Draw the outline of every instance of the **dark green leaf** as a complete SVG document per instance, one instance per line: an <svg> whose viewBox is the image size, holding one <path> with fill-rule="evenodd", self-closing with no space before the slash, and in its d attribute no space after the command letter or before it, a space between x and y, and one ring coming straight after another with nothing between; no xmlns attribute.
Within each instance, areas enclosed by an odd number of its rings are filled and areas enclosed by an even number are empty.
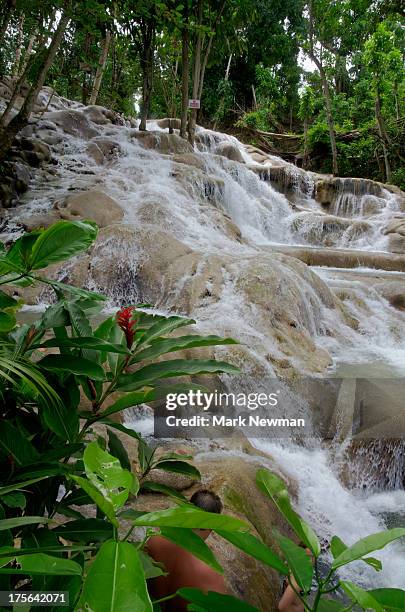
<svg viewBox="0 0 405 612"><path fill-rule="evenodd" d="M189 476L190 478L197 479L201 479L201 475L198 469L189 463L182 461L169 460L167 461L159 461L153 465L153 469L160 469L165 471L177 473Z"/></svg>
<svg viewBox="0 0 405 612"><path fill-rule="evenodd" d="M55 522L51 519L45 517L35 516L24 516L22 517L18 517L0 520L0 531L6 530L13 529L17 527L22 527L27 525L36 524L43 524Z"/></svg>
<svg viewBox="0 0 405 612"><path fill-rule="evenodd" d="M143 367L133 373L121 375L118 380L117 390L126 391L131 391L150 384L158 379L188 375L194 375L220 373L234 374L239 373L239 369L225 362L210 360L171 360L160 362Z"/></svg>
<svg viewBox="0 0 405 612"><path fill-rule="evenodd" d="M16 320L15 316L6 312L2 311L1 313L0 311L0 333L7 333L14 329L16 325Z"/></svg>
<svg viewBox="0 0 405 612"><path fill-rule="evenodd" d="M336 558L345 550L349 547L337 536L332 536L331 543L330 547L333 557ZM372 557L368 557L361 560L366 563L372 567L377 571L382 571L382 565L381 561Z"/></svg>
<svg viewBox="0 0 405 612"><path fill-rule="evenodd" d="M123 445L121 441L115 433L109 429L108 432L109 449L110 453L120 461L121 467L131 472L131 464L129 459L128 454Z"/></svg>
<svg viewBox="0 0 405 612"><path fill-rule="evenodd" d="M374 610L377 612L384 612L384 608L379 603L371 594L357 585L351 582L347 581L340 581L340 586L350 598L353 601L358 604L363 608L367 610Z"/></svg>
<svg viewBox="0 0 405 612"><path fill-rule="evenodd" d="M138 346L144 345L153 341L153 340L178 328L184 326L195 324L195 320L182 317L178 316L172 316L170 317L165 317L160 319L155 323L150 326L143 334L139 341Z"/></svg>
<svg viewBox="0 0 405 612"><path fill-rule="evenodd" d="M39 457L38 453L34 447L19 430L10 423L4 420L0 420L0 454L6 459L12 460L18 467L26 466L37 461Z"/></svg>
<svg viewBox="0 0 405 612"><path fill-rule="evenodd" d="M78 338L52 339L48 340L39 345L34 346L33 348L63 347L86 349L124 354L128 354L129 352L127 348L121 345L116 345L101 339L94 337L76 337Z"/></svg>
<svg viewBox="0 0 405 612"><path fill-rule="evenodd" d="M107 521L95 518L89 518L87 519L70 521L53 529L52 532L66 540L77 542L89 543L94 542L101 542L113 538L113 526Z"/></svg>
<svg viewBox="0 0 405 612"><path fill-rule="evenodd" d="M42 476L40 477L31 479L20 482L10 484L6 486L0 488L0 496L5 495L13 491L23 490L24 488L29 486L30 485L42 480L48 477L49 476Z"/></svg>
<svg viewBox="0 0 405 612"><path fill-rule="evenodd" d="M136 353L131 361L131 362L154 359L160 355L195 347L201 347L219 345L239 344L235 340L228 338L223 338L214 335L208 336L191 335L179 337L158 339L152 342L151 346Z"/></svg>
<svg viewBox="0 0 405 612"><path fill-rule="evenodd" d="M232 532L217 530L215 530L219 535L247 554L274 568L280 573L284 575L289 575L289 570L285 563L275 553L256 537L249 533L245 532Z"/></svg>
<svg viewBox="0 0 405 612"><path fill-rule="evenodd" d="M167 575L163 568L162 568L160 564L155 563L153 559L146 553L142 550L139 550L138 552L143 568L146 580L158 577L158 576Z"/></svg>
<svg viewBox="0 0 405 612"><path fill-rule="evenodd" d="M145 491L150 491L164 494L180 502L185 503L189 503L185 496L178 491L168 486L157 483L150 481L142 481L141 486L142 491L147 490Z"/></svg>
<svg viewBox="0 0 405 612"><path fill-rule="evenodd" d="M16 308L18 305L18 301L13 298L4 292L4 291L0 290L0 309L2 310L8 308Z"/></svg>
<svg viewBox="0 0 405 612"><path fill-rule="evenodd" d="M25 496L22 492L18 491L14 491L14 492L4 495L2 500L4 504L11 508L17 508L24 509L26 505L26 500Z"/></svg>
<svg viewBox="0 0 405 612"><path fill-rule="evenodd" d="M199 559L219 573L223 574L223 569L216 559L213 553L203 539L190 529L165 527L162 527L160 530L162 537L176 544L189 552L194 556Z"/></svg>
<svg viewBox="0 0 405 612"><path fill-rule="evenodd" d="M47 355L36 364L47 370L58 372L69 372L76 375L83 375L95 380L103 381L105 378L105 373L101 366L85 358L68 355Z"/></svg>
<svg viewBox="0 0 405 612"><path fill-rule="evenodd" d="M79 608L91 610L106 610L113 612L152 612L152 604L147 590L144 572L141 560L135 547L127 542L108 541L103 544L89 570L79 602Z"/></svg>
<svg viewBox="0 0 405 612"><path fill-rule="evenodd" d="M37 553L30 555L25 555L19 558L19 562L24 573L31 575L45 574L48 575L82 575L82 570L79 564L69 559L60 558L37 552Z"/></svg>

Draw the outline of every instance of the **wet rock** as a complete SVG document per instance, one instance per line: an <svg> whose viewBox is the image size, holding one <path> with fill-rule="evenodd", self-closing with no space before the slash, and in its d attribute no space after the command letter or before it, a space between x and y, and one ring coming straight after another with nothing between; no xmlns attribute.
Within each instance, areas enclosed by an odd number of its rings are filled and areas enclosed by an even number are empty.
<svg viewBox="0 0 405 612"><path fill-rule="evenodd" d="M214 150L214 154L220 155L225 157L233 161L244 163L244 160L240 151L236 146L230 143L226 142L222 142L217 145Z"/></svg>
<svg viewBox="0 0 405 612"><path fill-rule="evenodd" d="M131 138L136 138L145 149L153 149L164 154L177 154L192 153L193 149L190 143L176 134L170 134L162 132L142 131L133 131L131 134Z"/></svg>
<svg viewBox="0 0 405 612"><path fill-rule="evenodd" d="M54 206L57 210L62 218L70 220L87 219L95 221L100 228L120 221L123 217L123 209L114 199L100 191L94 189L85 192L69 196L62 202L56 202Z"/></svg>
<svg viewBox="0 0 405 612"><path fill-rule="evenodd" d="M383 231L384 234L388 234L395 233L405 236L405 217L401 216L402 217L396 217L389 222L389 223Z"/></svg>
<svg viewBox="0 0 405 612"><path fill-rule="evenodd" d="M95 160L97 164L101 165L105 162L118 156L121 151L121 147L117 142L105 137L95 137L87 144L86 149L87 153Z"/></svg>
<svg viewBox="0 0 405 612"><path fill-rule="evenodd" d="M25 165L17 162L17 163L12 164L16 189L18 193L24 193L28 188L31 178L31 173L28 167Z"/></svg>
<svg viewBox="0 0 405 612"><path fill-rule="evenodd" d="M327 215L314 212L302 212L297 215L292 222L291 227L296 232L309 243L314 245L335 246L339 244L343 238L348 242L368 233L372 231L372 226L367 221L359 221L340 217L333 215Z"/></svg>
<svg viewBox="0 0 405 612"><path fill-rule="evenodd" d="M315 199L324 206L328 207L335 203L337 198L343 193L349 193L357 196L368 195L373 195L379 197L383 197L383 188L382 184L371 180L358 178L351 178L323 177L316 181L315 192Z"/></svg>
<svg viewBox="0 0 405 612"><path fill-rule="evenodd" d="M401 254L405 254L405 235L398 233L390 233L389 236L388 248L392 253Z"/></svg>
<svg viewBox="0 0 405 612"><path fill-rule="evenodd" d="M114 124L115 125L124 125L125 123L124 119L117 113L111 110L101 106L97 105L91 105L82 109L84 114L89 120L98 125Z"/></svg>
<svg viewBox="0 0 405 612"><path fill-rule="evenodd" d="M65 110L48 112L44 114L44 118L52 122L64 132L73 136L87 140L96 136L100 133L93 127L88 119L83 112L69 109L71 110Z"/></svg>

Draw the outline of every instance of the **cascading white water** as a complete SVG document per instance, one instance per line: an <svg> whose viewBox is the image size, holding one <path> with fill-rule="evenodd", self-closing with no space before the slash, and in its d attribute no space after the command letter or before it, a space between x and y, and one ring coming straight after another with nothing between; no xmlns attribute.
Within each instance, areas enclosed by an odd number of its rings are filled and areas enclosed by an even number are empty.
<svg viewBox="0 0 405 612"><path fill-rule="evenodd" d="M334 361L331 370L346 376L345 366L369 368L370 364L379 364L378 376L385 370L396 376L405 375L405 313L396 310L358 275L358 280L336 279L329 269L294 269L282 256L274 260L266 259L265 247L277 245L349 246L364 250L386 250L388 238L380 231L399 210L397 197L387 191L380 196L340 194L327 215L313 198L313 177L273 156L268 158L268 168L286 166L294 190L294 210L286 196L273 188L266 166L257 163L237 138L198 128L199 146L191 164L142 146L130 125L111 125L94 125L99 134L117 143L117 154L100 166L88 152L86 138L64 134L62 142L52 147L57 163L54 176L39 171L21 205L10 213L10 227L17 236L19 220L51 211L54 202L72 192L96 188L115 198L125 212L123 225L130 227L159 227L201 256L194 277L203 276L212 263L209 257L214 256L222 276L221 290L214 295L213 282L208 271L204 297L193 313L198 320L200 330L234 336L242 342L251 356L250 369L245 371L245 386L257 385L256 367L260 368L263 378L275 376L274 359L286 360L275 335L271 333L272 319L266 318L266 304L259 306L249 300L243 282L257 277L260 289L261 273L269 266L277 267L278 276L273 286L275 293L283 295L283 274L288 283L288 299L294 302L296 318L288 323L292 329L303 329L316 347L327 349ZM384 528L383 514L398 508L401 491L379 494L350 492L341 483L328 451L320 447L313 449L261 441L256 444L276 458L283 471L299 481L299 509L324 537L338 534L350 544L359 537ZM129 248L112 237L104 250L94 256L123 260L124 283L118 279L109 294L113 302L136 300L137 269L148 257L136 243ZM361 565L354 570L365 584L405 586L404 551L399 544L382 554L385 570L378 578ZM344 302L348 312L359 324L357 331L349 326L340 311L332 307L331 297L323 298L318 287L319 276L335 291L350 289ZM228 143L238 150L246 165L214 154L219 143ZM188 275L179 277L171 295L173 303L179 300L192 279ZM50 109L73 108L82 112L84 107L78 103L72 104L55 96ZM289 354L290 364L298 370L305 370L305 360ZM149 122L149 129L164 134L157 123ZM242 233L237 241L234 226ZM282 316L277 311L274 317L276 321ZM44 120L53 123L46 113Z"/></svg>

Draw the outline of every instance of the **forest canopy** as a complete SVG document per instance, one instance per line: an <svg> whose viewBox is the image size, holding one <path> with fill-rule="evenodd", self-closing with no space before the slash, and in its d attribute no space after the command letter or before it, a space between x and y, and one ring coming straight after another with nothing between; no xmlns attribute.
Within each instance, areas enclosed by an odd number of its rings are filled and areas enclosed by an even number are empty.
<svg viewBox="0 0 405 612"><path fill-rule="evenodd" d="M161 2L121 0L3 0L0 10L0 77L13 80L15 96L25 96L23 108L12 118L12 105L0 119L0 147L3 151L28 119L40 87L47 84L60 95L88 104L99 104L124 114L140 118L140 129L147 129L146 119L161 117L181 117L181 134L192 141L196 123L237 134L240 138L314 171L331 172L336 175L367 177L405 187L404 152L404 43L405 35L400 2L393 0L190 0ZM188 110L189 98L201 100L201 109Z"/></svg>

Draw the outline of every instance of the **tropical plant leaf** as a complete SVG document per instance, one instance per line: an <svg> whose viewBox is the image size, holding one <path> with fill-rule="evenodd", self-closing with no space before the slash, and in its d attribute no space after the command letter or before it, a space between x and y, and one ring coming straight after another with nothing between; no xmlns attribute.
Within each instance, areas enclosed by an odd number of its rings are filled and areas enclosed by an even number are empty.
<svg viewBox="0 0 405 612"><path fill-rule="evenodd" d="M63 524L53 529L52 532L65 540L76 542L90 543L93 542L101 542L113 538L113 529L112 524L102 519L92 518L88 518L83 520L74 520Z"/></svg>
<svg viewBox="0 0 405 612"><path fill-rule="evenodd" d="M39 454L27 438L13 425L4 419L0 421L0 455L10 459L19 467L26 466L39 460Z"/></svg>
<svg viewBox="0 0 405 612"><path fill-rule="evenodd" d="M179 316L172 316L168 317L163 317L148 327L139 339L137 343L137 348L151 342L162 335L169 333L180 327L195 324L195 320L186 318Z"/></svg>
<svg viewBox="0 0 405 612"><path fill-rule="evenodd" d="M195 532L190 529L165 527L160 528L161 536L186 550L216 571L221 574L223 573L223 569L216 559L214 554L202 538L198 536Z"/></svg>
<svg viewBox="0 0 405 612"><path fill-rule="evenodd" d="M15 328L16 324L16 317L12 314L2 311L0 313L0 333L7 333L11 331Z"/></svg>
<svg viewBox="0 0 405 612"><path fill-rule="evenodd" d="M87 249L93 243L97 236L98 230L97 226L93 222L87 221L67 221L63 220L54 224L40 234L33 245L28 263L28 268L34 270L43 268L53 263L63 261Z"/></svg>
<svg viewBox="0 0 405 612"><path fill-rule="evenodd" d="M225 362L210 360L170 360L156 363L143 367L133 373L121 375L118 380L117 390L126 391L132 391L146 385L149 385L155 381L164 378L181 376L186 375L195 375L219 373L223 373L234 374L239 373L239 369L232 365Z"/></svg>
<svg viewBox="0 0 405 612"><path fill-rule="evenodd" d="M220 345L239 344L236 340L213 335L209 336L190 335L180 337L156 339L152 341L151 346L135 353L133 358L131 359L131 363L138 361L154 359L160 355L191 348Z"/></svg>
<svg viewBox="0 0 405 612"><path fill-rule="evenodd" d="M142 481L141 486L142 491L147 490L145 491L150 491L164 494L174 499L178 502L183 503L188 503L187 498L178 491L168 486L150 481Z"/></svg>
<svg viewBox="0 0 405 612"><path fill-rule="evenodd" d="M119 525L117 520L115 516L115 510L113 505L111 501L103 496L103 494L88 480L79 476L71 474L73 475L69 476L76 482L91 499L95 502L98 507L107 517L114 526L118 527Z"/></svg>
<svg viewBox="0 0 405 612"><path fill-rule="evenodd" d="M113 344L104 340L92 336L86 337L67 338L61 339L53 338L42 343L32 347L33 349L55 347L61 347L85 349L117 353L125 354L129 354L128 350L125 346Z"/></svg>
<svg viewBox="0 0 405 612"><path fill-rule="evenodd" d="M287 562L289 567L293 574L300 589L306 593L311 589L313 574L314 570L311 560L304 549L300 547L288 538L278 535L277 540L281 550Z"/></svg>
<svg viewBox="0 0 405 612"><path fill-rule="evenodd" d="M340 581L340 586L350 598L353 601L358 604L362 608L366 610L374 610L377 612L384 612L384 609L380 603L368 592L357 585L351 582L347 581Z"/></svg>
<svg viewBox="0 0 405 612"><path fill-rule="evenodd" d="M73 560L55 557L41 552L37 552L34 554L26 555L19 557L19 562L24 573L31 575L77 575L81 576L82 572L80 565Z"/></svg>
<svg viewBox="0 0 405 612"><path fill-rule="evenodd" d="M47 355L39 361L37 365L47 370L57 372L69 372L76 375L82 376L86 376L92 379L101 381L105 380L105 373L101 366L85 358L71 355Z"/></svg>
<svg viewBox="0 0 405 612"><path fill-rule="evenodd" d="M43 476L31 479L20 482L10 484L6 486L0 488L0 498L2 495L6 495L11 492L16 491L24 490L24 488L39 481L46 479L49 476Z"/></svg>
<svg viewBox="0 0 405 612"><path fill-rule="evenodd" d="M256 484L273 502L291 526L300 539L309 547L316 558L320 553L320 546L318 538L312 528L306 523L301 518L293 509L289 497L288 492L283 481L275 474L266 469L258 469L256 476Z"/></svg>
<svg viewBox="0 0 405 612"><path fill-rule="evenodd" d="M397 588L380 588L368 591L369 595L371 595L384 609L390 612L403 612L405 609L405 591Z"/></svg>
<svg viewBox="0 0 405 612"><path fill-rule="evenodd" d="M56 522L52 519L46 517L34 516L25 516L21 517L17 517L6 519L0 520L0 531L7 530L34 524L44 524Z"/></svg>
<svg viewBox="0 0 405 612"><path fill-rule="evenodd" d="M127 542L108 541L103 544L89 570L80 599L78 609L97 610L107 610L111 612L153 612L153 607L147 589L143 565L137 550L133 545Z"/></svg>
<svg viewBox="0 0 405 612"><path fill-rule="evenodd" d="M19 491L15 491L2 496L4 497L2 500L5 505L11 508L17 508L24 509L26 505L26 500L25 495Z"/></svg>
<svg viewBox="0 0 405 612"><path fill-rule="evenodd" d="M289 570L285 563L268 547L261 541L250 533L237 531L233 532L218 530L214 530L222 537L244 552L275 569L280 573L287 576L289 575Z"/></svg>
<svg viewBox="0 0 405 612"><path fill-rule="evenodd" d="M177 473L188 476L191 478L198 480L201 479L201 474L197 468L189 463L185 461L169 460L164 461L159 461L153 465L153 469L160 469L165 471Z"/></svg>
<svg viewBox="0 0 405 612"><path fill-rule="evenodd" d="M388 544L400 538L405 536L405 528L393 528L395 529L388 530L367 536L358 541L350 547L345 549L332 563L332 568L336 569L351 562L361 558L372 552L383 548Z"/></svg>
<svg viewBox="0 0 405 612"><path fill-rule="evenodd" d="M162 564L157 564L146 552L142 550L137 550L144 570L145 578L147 580L155 578L159 576L167 575L163 568Z"/></svg>
<svg viewBox="0 0 405 612"><path fill-rule="evenodd" d="M346 544L337 536L333 536L331 540L330 549L334 558L337 558L342 552L348 548ZM382 564L380 560L372 557L368 557L361 560L366 563L372 567L377 571L382 571Z"/></svg>
<svg viewBox="0 0 405 612"><path fill-rule="evenodd" d="M231 531L248 530L248 525L244 522L238 519L225 515L206 512L190 505L186 506L184 505L164 510L147 513L138 518L134 521L134 525L139 526L176 527L198 529L210 529L226 531Z"/></svg>
<svg viewBox="0 0 405 612"><path fill-rule="evenodd" d="M122 468L119 460L102 449L96 442L91 442L85 449L83 457L85 466L86 474L89 480L112 504L115 510L123 506L127 500L130 492L137 492L139 489L139 483L134 474L127 470Z"/></svg>

